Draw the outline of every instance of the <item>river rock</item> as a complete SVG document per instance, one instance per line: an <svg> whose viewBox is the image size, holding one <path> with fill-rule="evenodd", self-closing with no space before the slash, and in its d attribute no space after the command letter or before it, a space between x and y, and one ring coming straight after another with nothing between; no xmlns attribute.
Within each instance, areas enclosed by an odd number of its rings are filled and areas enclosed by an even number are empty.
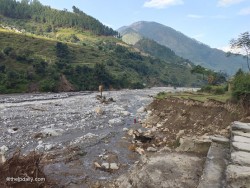
<svg viewBox="0 0 250 188"><path fill-rule="evenodd" d="M43 141L41 139L39 142L38 140L38 145L42 145Z"/></svg>
<svg viewBox="0 0 250 188"><path fill-rule="evenodd" d="M123 128L124 133L125 132L129 130L129 129L125 127L126 128Z"/></svg>
<svg viewBox="0 0 250 188"><path fill-rule="evenodd" d="M108 163L102 163L101 167L106 168L104 169L109 169L110 168L110 164Z"/></svg>
<svg viewBox="0 0 250 188"><path fill-rule="evenodd" d="M124 116L129 116L130 114L130 112L126 111L121 111L121 114Z"/></svg>
<svg viewBox="0 0 250 188"><path fill-rule="evenodd" d="M176 139L179 139L183 134L184 136L185 131L184 130L180 130L176 135Z"/></svg>
<svg viewBox="0 0 250 188"><path fill-rule="evenodd" d="M95 108L95 110L96 114L101 115L104 113L103 109L100 107L99 107Z"/></svg>
<svg viewBox="0 0 250 188"><path fill-rule="evenodd" d="M8 152L8 147L4 145L0 147L0 164L2 164L6 162L5 154L7 150Z"/></svg>
<svg viewBox="0 0 250 188"><path fill-rule="evenodd" d="M37 145L37 147L35 149L35 151L43 151L44 149L44 145L42 144L41 144Z"/></svg>
<svg viewBox="0 0 250 188"><path fill-rule="evenodd" d="M52 149L53 147L53 145L51 144L46 144L44 147L45 150L48 151Z"/></svg>
<svg viewBox="0 0 250 188"><path fill-rule="evenodd" d="M148 110L147 113L148 116L152 115L152 111L150 110Z"/></svg>
<svg viewBox="0 0 250 188"><path fill-rule="evenodd" d="M97 168L101 168L101 166L98 162L94 162L94 166Z"/></svg>
<svg viewBox="0 0 250 188"><path fill-rule="evenodd" d="M232 152L231 155L231 159L233 163L238 164L243 166L245 165L249 166L250 164L250 153L241 151L236 151L238 152Z"/></svg>
<svg viewBox="0 0 250 188"><path fill-rule="evenodd" d="M131 130L128 130L127 134L131 136L135 135L134 134L134 130L133 129L129 129Z"/></svg>
<svg viewBox="0 0 250 188"><path fill-rule="evenodd" d="M118 170L119 168L120 167L116 164L118 163L110 163L110 169L114 170Z"/></svg>
<svg viewBox="0 0 250 188"><path fill-rule="evenodd" d="M142 113L146 110L144 109L146 108L142 107L138 109L137 112L138 113Z"/></svg>
<svg viewBox="0 0 250 188"><path fill-rule="evenodd" d="M147 150L149 152L157 152L157 149L153 147L148 147Z"/></svg>
<svg viewBox="0 0 250 188"><path fill-rule="evenodd" d="M0 147L0 153L4 154L10 149L6 146L4 145Z"/></svg>
<svg viewBox="0 0 250 188"><path fill-rule="evenodd" d="M62 135L63 130L61 129L46 128L40 132L45 136L43 137L53 136L57 136Z"/></svg>
<svg viewBox="0 0 250 188"><path fill-rule="evenodd" d="M139 147L135 148L135 151L139 153L141 155L145 154L145 153L144 149L143 149Z"/></svg>
<svg viewBox="0 0 250 188"><path fill-rule="evenodd" d="M161 123L157 123L156 127L159 128L163 126Z"/></svg>
<svg viewBox="0 0 250 188"><path fill-rule="evenodd" d="M113 125L122 123L122 120L119 118L113 118L115 119L110 119L109 122L110 125Z"/></svg>
<svg viewBox="0 0 250 188"><path fill-rule="evenodd" d="M6 159L4 154L2 153L0 153L0 164L2 164L6 162Z"/></svg>
<svg viewBox="0 0 250 188"><path fill-rule="evenodd" d="M14 134L18 132L18 128L10 128L12 129L8 129L7 132L11 134Z"/></svg>

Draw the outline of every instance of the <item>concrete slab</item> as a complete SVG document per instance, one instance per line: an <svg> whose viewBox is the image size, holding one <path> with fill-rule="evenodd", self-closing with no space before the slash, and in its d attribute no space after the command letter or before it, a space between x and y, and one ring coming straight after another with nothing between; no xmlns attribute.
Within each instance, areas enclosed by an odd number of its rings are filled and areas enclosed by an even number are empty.
<svg viewBox="0 0 250 188"><path fill-rule="evenodd" d="M240 130L244 132L250 132L250 123L244 123L236 121L234 123L233 121L231 128L232 126L232 130Z"/></svg>
<svg viewBox="0 0 250 188"><path fill-rule="evenodd" d="M243 151L250 152L250 143L235 142L232 142L232 145L233 149L234 149L238 151Z"/></svg>
<svg viewBox="0 0 250 188"><path fill-rule="evenodd" d="M229 150L229 146L224 144L221 144L213 142L209 150L207 155L207 159L205 163L205 167L203 171L203 174L201 178L199 183L198 188L219 188L224 187L224 180L225 178L224 174L226 167L227 163L226 159L228 158Z"/></svg>
<svg viewBox="0 0 250 188"><path fill-rule="evenodd" d="M227 144L228 144L230 140L228 138L221 136L210 136L210 139L214 142L222 143Z"/></svg>
<svg viewBox="0 0 250 188"><path fill-rule="evenodd" d="M250 166L250 154L249 152L237 151L238 152L233 152L231 153L231 157L232 163L237 164L244 166L244 165L246 166Z"/></svg>
<svg viewBox="0 0 250 188"><path fill-rule="evenodd" d="M245 137L250 138L250 133L245 132L241 131L232 131L232 135L237 136L241 136Z"/></svg>
<svg viewBox="0 0 250 188"><path fill-rule="evenodd" d="M250 143L250 138L241 136L233 136L232 141L235 142L248 143Z"/></svg>

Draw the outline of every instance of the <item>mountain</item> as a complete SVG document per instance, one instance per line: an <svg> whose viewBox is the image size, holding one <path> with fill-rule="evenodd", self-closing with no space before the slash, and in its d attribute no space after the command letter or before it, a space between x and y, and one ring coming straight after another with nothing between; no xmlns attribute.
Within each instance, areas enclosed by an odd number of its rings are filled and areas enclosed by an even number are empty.
<svg viewBox="0 0 250 188"><path fill-rule="evenodd" d="M199 86L202 84L197 75L192 75L190 71L193 65L184 59L179 57L165 47L161 50L166 50L170 53L163 59L157 57L157 53L153 54L149 54L146 48L139 51L139 42L136 48L121 41L117 32L112 29L105 26L93 17L87 15L75 7L73 7L73 12L57 10L51 8L43 5L37 0L29 1L0 0L0 89L0 93L29 92L50 92L89 90L96 90L99 84L103 83L107 89L111 84L113 88L141 88L145 87L169 85L182 86Z"/></svg>
<svg viewBox="0 0 250 188"><path fill-rule="evenodd" d="M186 59L188 59L197 65L201 65L210 69L217 71L225 71L229 74L233 74L240 68L245 67L245 60L241 56L237 57L233 56L227 57L225 52L214 48L210 48L209 46L202 43L194 39L188 37L183 34L182 33L171 28L155 22L140 21L132 24L133 25L123 27L117 30L122 36L123 41L133 45L139 41L144 37L155 41L160 44L165 46L171 49L178 55Z"/></svg>

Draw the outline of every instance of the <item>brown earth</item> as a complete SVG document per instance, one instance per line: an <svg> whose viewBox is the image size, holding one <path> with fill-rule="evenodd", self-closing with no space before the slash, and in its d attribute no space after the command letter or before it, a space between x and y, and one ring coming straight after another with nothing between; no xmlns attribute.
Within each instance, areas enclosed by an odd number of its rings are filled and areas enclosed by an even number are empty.
<svg viewBox="0 0 250 188"><path fill-rule="evenodd" d="M20 151L16 151L11 158L6 161L5 163L1 164L0 165L0 187L3 188L11 187L14 188L50 188L55 187L53 183L49 182L49 181L45 174L44 174L42 166L40 164L40 160L41 162L42 155L38 154L34 152L26 156L22 156L20 155ZM32 178L32 181L30 181L30 178Z"/></svg>
<svg viewBox="0 0 250 188"><path fill-rule="evenodd" d="M142 126L147 128L151 128L151 132L154 137L156 141L155 144L159 145L164 145L175 146L176 142L181 136L190 137L198 136L221 135L227 137L229 136L229 126L233 121L240 120L243 116L242 112L239 106L227 103L222 103L214 101L202 102L184 99L169 98L159 100L155 100L146 108L149 114Z"/></svg>
<svg viewBox="0 0 250 188"><path fill-rule="evenodd" d="M64 92L75 91L75 89L73 85L67 80L66 76L62 74L60 77L60 79L59 83L58 88L57 87L58 92Z"/></svg>

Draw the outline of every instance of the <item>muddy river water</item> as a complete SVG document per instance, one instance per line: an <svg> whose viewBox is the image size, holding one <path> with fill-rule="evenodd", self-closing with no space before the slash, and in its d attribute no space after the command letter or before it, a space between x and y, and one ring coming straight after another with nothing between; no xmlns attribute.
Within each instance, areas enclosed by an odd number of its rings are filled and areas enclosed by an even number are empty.
<svg viewBox="0 0 250 188"><path fill-rule="evenodd" d="M103 95L107 98L113 98L115 102L105 104L96 99L97 92L62 93L58 94L49 93L45 94L0 95L0 147L6 146L8 150L6 154L7 159L19 147L24 154L26 154L34 150L45 154L50 162L46 163L44 170L49 177L60 182L61 185L81 184L89 179L93 180L108 180L114 178L123 173L138 159L139 155L128 150L127 143L122 137L126 134L125 131L133 126L139 126L133 122L144 118L145 114L142 109L153 100L152 96L162 91L169 91L192 90L188 88L181 88L159 87L150 89L136 90L104 91ZM115 173L106 171L96 170L93 165L96 161L100 161L107 155L113 155L113 162L119 164L119 168Z"/></svg>

